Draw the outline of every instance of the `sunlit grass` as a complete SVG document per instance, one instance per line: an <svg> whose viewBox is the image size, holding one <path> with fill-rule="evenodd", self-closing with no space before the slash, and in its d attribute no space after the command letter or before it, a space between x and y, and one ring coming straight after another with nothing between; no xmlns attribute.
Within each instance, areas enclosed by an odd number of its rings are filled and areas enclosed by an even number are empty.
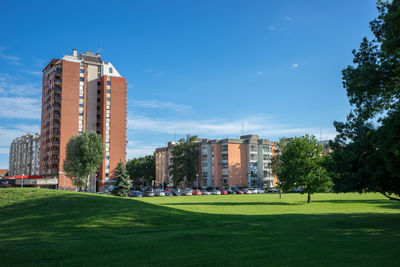
<svg viewBox="0 0 400 267"><path fill-rule="evenodd" d="M393 266L398 264L400 245L400 203L388 200L378 194L313 194L312 204L306 204L306 195L294 194L284 194L280 200L278 194L248 195L169 197L127 199L109 196L39 189L9 189L0 189L0 265L8 266L31 265L90 265L175 266L217 266L221 265L240 266L268 265L317 266L336 265L359 266Z"/></svg>

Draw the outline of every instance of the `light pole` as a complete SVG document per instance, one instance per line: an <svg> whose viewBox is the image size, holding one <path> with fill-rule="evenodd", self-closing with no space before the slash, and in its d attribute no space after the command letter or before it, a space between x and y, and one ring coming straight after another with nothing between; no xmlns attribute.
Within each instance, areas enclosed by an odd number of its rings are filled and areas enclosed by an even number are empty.
<svg viewBox="0 0 400 267"><path fill-rule="evenodd" d="M198 173L196 174L197 180L197 189L199 189L199 174Z"/></svg>

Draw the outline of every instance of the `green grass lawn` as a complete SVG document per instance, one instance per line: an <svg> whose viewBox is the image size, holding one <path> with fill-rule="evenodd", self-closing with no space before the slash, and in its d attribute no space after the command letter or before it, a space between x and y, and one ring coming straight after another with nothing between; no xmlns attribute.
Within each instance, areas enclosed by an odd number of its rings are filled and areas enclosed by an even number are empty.
<svg viewBox="0 0 400 267"><path fill-rule="evenodd" d="M126 199L108 196L40 189L0 189L0 265L14 266L23 265L109 265L154 266L226 265L235 266L275 265L317 266L336 265L359 266L394 266L400 264L400 202L391 201L377 194L313 194L311 204L306 204L306 195L286 194L280 199L278 194L213 196L163 197L154 198Z"/></svg>

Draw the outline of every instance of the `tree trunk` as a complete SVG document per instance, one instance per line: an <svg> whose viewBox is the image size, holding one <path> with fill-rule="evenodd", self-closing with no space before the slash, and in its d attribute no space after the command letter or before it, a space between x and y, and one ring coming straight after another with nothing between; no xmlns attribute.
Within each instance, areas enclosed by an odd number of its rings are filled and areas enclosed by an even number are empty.
<svg viewBox="0 0 400 267"><path fill-rule="evenodd" d="M86 183L86 191L89 190L90 175L88 175Z"/></svg>
<svg viewBox="0 0 400 267"><path fill-rule="evenodd" d="M280 188L279 193L279 197L281 200L282 194L282 190Z"/></svg>
<svg viewBox="0 0 400 267"><path fill-rule="evenodd" d="M311 203L311 194L312 193L308 192L308 196L307 203Z"/></svg>
<svg viewBox="0 0 400 267"><path fill-rule="evenodd" d="M380 193L391 200L393 200L400 201L400 199L398 198L391 197L384 192L380 192Z"/></svg>

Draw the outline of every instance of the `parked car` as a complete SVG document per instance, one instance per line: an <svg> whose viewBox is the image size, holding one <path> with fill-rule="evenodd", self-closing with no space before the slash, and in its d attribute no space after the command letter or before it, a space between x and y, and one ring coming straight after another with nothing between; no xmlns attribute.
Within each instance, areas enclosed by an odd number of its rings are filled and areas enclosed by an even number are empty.
<svg viewBox="0 0 400 267"><path fill-rule="evenodd" d="M181 190L175 190L171 193L175 196L181 196L182 194Z"/></svg>
<svg viewBox="0 0 400 267"><path fill-rule="evenodd" d="M234 192L237 194L244 194L244 192L243 191L239 189L235 189Z"/></svg>
<svg viewBox="0 0 400 267"><path fill-rule="evenodd" d="M221 195L227 195L228 193L228 191L224 189L219 190L221 191Z"/></svg>
<svg viewBox="0 0 400 267"><path fill-rule="evenodd" d="M202 194L201 190L197 189L196 189L192 191L192 195L202 195Z"/></svg>
<svg viewBox="0 0 400 267"><path fill-rule="evenodd" d="M143 196L142 192L134 190L135 191L131 191L128 195L130 197L141 197Z"/></svg>
<svg viewBox="0 0 400 267"><path fill-rule="evenodd" d="M221 191L217 190L218 189L214 189L210 191L211 195L221 195Z"/></svg>
<svg viewBox="0 0 400 267"><path fill-rule="evenodd" d="M266 191L262 188L259 188L258 191L259 194L264 194L265 192Z"/></svg>
<svg viewBox="0 0 400 267"><path fill-rule="evenodd" d="M211 193L209 191L205 190L201 190L202 195L211 195Z"/></svg>
<svg viewBox="0 0 400 267"><path fill-rule="evenodd" d="M186 189L183 191L183 195L186 196L191 196L193 191L192 189Z"/></svg>
<svg viewBox="0 0 400 267"><path fill-rule="evenodd" d="M244 194L252 194L252 191L248 189L244 189L242 190Z"/></svg>
<svg viewBox="0 0 400 267"><path fill-rule="evenodd" d="M172 192L168 191L164 191L166 197L167 196L172 196Z"/></svg>
<svg viewBox="0 0 400 267"><path fill-rule="evenodd" d="M155 196L165 196L165 192L161 190L157 190L153 193L155 193Z"/></svg>
<svg viewBox="0 0 400 267"><path fill-rule="evenodd" d="M231 189L230 189L225 190L229 193L227 194L236 194L236 192L235 191Z"/></svg>
<svg viewBox="0 0 400 267"><path fill-rule="evenodd" d="M258 194L259 192L258 188L251 188L248 190L252 190L250 191L254 194Z"/></svg>
<svg viewBox="0 0 400 267"><path fill-rule="evenodd" d="M296 188L294 189L290 192L297 193L303 193L304 191L304 189L302 188Z"/></svg>
<svg viewBox="0 0 400 267"><path fill-rule="evenodd" d="M145 191L144 193L143 191L143 196L149 197L153 197L154 196L154 192L152 191Z"/></svg>
<svg viewBox="0 0 400 267"><path fill-rule="evenodd" d="M278 193L279 191L279 189L277 188L272 188L274 187L270 188L269 187L268 192L274 193Z"/></svg>

